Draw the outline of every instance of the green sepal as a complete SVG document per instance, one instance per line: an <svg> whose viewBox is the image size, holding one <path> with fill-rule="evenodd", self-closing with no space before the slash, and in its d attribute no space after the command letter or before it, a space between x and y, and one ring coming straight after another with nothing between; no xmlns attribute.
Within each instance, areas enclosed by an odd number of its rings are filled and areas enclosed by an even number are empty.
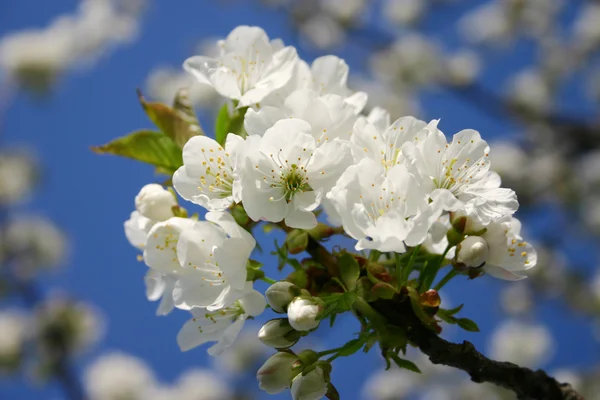
<svg viewBox="0 0 600 400"><path fill-rule="evenodd" d="M340 270L340 275L343 283L348 291L352 291L355 290L360 274L360 268L358 263L356 259L350 254L344 251L338 258L338 263Z"/></svg>

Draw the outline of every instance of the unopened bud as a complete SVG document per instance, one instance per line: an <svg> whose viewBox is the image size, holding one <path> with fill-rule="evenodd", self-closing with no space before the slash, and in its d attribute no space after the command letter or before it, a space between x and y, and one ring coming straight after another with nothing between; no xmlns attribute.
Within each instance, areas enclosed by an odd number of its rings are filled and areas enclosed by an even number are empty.
<svg viewBox="0 0 600 400"><path fill-rule="evenodd" d="M280 313L285 313L288 306L291 302L296 296L292 292L296 286L292 283L284 281L280 281L273 284L267 289L265 294L267 299L268 303L275 312Z"/></svg>
<svg viewBox="0 0 600 400"><path fill-rule="evenodd" d="M328 388L329 380L321 366L317 366L317 367L305 375L299 373L293 380L291 386L291 394L293 400L317 400L321 399L326 395Z"/></svg>
<svg viewBox="0 0 600 400"><path fill-rule="evenodd" d="M308 245L309 239L308 233L306 231L299 229L294 229L288 233L285 243L290 254L296 254L300 253L306 249Z"/></svg>
<svg viewBox="0 0 600 400"><path fill-rule="evenodd" d="M302 365L297 356L286 352L278 352L269 358L261 367L257 372L257 379L259 383L259 387L266 392L270 394L276 394L290 387L293 379L301 370Z"/></svg>
<svg viewBox="0 0 600 400"><path fill-rule="evenodd" d="M486 241L482 238L478 236L468 236L457 246L456 259L457 263L470 267L480 267L486 262L489 250Z"/></svg>
<svg viewBox="0 0 600 400"><path fill-rule="evenodd" d="M136 209L144 216L154 221L164 221L172 217L173 217L173 207L178 205L177 204L176 198L167 190L158 184L148 184L142 188L136 197L135 200Z"/></svg>
<svg viewBox="0 0 600 400"><path fill-rule="evenodd" d="M322 302L314 298L310 298L296 297L289 305L287 311L290 325L296 330L301 331L308 331L317 328L319 325L320 321L318 317L323 308Z"/></svg>
<svg viewBox="0 0 600 400"><path fill-rule="evenodd" d="M439 307L441 304L441 299L437 291L433 289L430 289L420 295L420 303L425 306L430 307Z"/></svg>
<svg viewBox="0 0 600 400"><path fill-rule="evenodd" d="M287 318L283 318L279 319L274 319L267 322L259 331L258 336L262 343L268 346L280 349L288 348L294 345L298 341L302 334L292 328Z"/></svg>

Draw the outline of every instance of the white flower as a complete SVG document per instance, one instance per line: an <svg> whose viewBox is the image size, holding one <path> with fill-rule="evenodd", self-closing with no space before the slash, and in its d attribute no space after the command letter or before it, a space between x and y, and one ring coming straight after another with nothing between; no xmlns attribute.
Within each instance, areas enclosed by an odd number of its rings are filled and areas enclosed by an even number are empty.
<svg viewBox="0 0 600 400"><path fill-rule="evenodd" d="M286 84L290 79L297 60L296 49L290 46L284 48L280 40L269 41L268 35L259 27L239 26L232 31L225 40L219 41L218 45L221 49L220 55L215 59L203 56L194 56L185 61L184 68L201 82L211 84L219 94L227 98L239 101L238 107L248 106L259 102L272 92Z"/></svg>
<svg viewBox="0 0 600 400"><path fill-rule="evenodd" d="M554 341L549 331L545 326L537 324L520 322L512 320L508 320L495 329L490 340L490 355L493 359L512 362L525 367L539 367L551 357Z"/></svg>
<svg viewBox="0 0 600 400"><path fill-rule="evenodd" d="M320 205L322 197L335 183L348 164L349 146L337 140L327 141L318 147L314 138L309 134L311 127L307 122L297 119L280 120L271 128L267 130L253 151L249 151L245 159L245 168L241 171L242 179L242 200L248 216L255 221L262 220L277 222L284 220L289 227L308 229L315 227L317 223L316 216L311 212Z"/></svg>
<svg viewBox="0 0 600 400"><path fill-rule="evenodd" d="M299 373L293 380L291 387L292 400L319 400L323 398L327 392L328 388L328 383L325 377L324 372L321 367L318 367L304 375Z"/></svg>
<svg viewBox="0 0 600 400"><path fill-rule="evenodd" d="M197 368L194 368L186 371L179 377L176 388L176 395L170 400L224 400L232 398L232 391L221 376L210 370Z"/></svg>
<svg viewBox="0 0 600 400"><path fill-rule="evenodd" d="M351 141L354 145L352 151L356 163L364 158L369 158L379 162L387 168L389 168L404 161L404 157L402 154L402 148L405 143L422 141L429 133L428 127L435 127L438 121L433 121L428 125L424 122L409 116L398 119L393 124L384 126L389 119L389 114L379 109L374 109L367 118L362 117L357 120L353 128L353 133Z"/></svg>
<svg viewBox="0 0 600 400"><path fill-rule="evenodd" d="M127 239L132 246L142 250L144 249L150 229L154 226L155 222L152 220L143 216L139 211L135 210L131 214L129 219L124 224L125 235Z"/></svg>
<svg viewBox="0 0 600 400"><path fill-rule="evenodd" d="M141 215L154 221L165 221L173 216L172 206L173 207L177 205L177 201L173 194L158 184L148 184L143 187L135 198L135 206Z"/></svg>
<svg viewBox="0 0 600 400"><path fill-rule="evenodd" d="M342 97L334 94L320 95L316 92L311 90L302 89L293 92L286 98L282 106L277 107L271 106L263 106L258 112L250 109L246 113L244 122L246 131L251 135L262 135L278 121L283 119L296 118L302 119L310 124L311 128L309 132L319 144L337 138L349 140L352 133L352 129L356 119L356 112L354 108L345 102Z"/></svg>
<svg viewBox="0 0 600 400"><path fill-rule="evenodd" d="M266 305L265 297L259 292L252 289L252 284L247 282L244 294L230 306L211 312L204 308L196 308L191 311L193 318L185 323L177 336L177 341L182 351L186 351L208 342L218 342L208 349L208 353L213 356L220 354L233 343L239 334L247 318L256 316L262 313Z"/></svg>
<svg viewBox="0 0 600 400"><path fill-rule="evenodd" d="M477 237L468 236L463 242L467 241L467 249L463 252L462 243L458 245L457 257L459 262L461 257L471 263L464 263L472 268L485 262L482 268L487 274L500 279L509 280L520 280L526 278L524 271L534 267L537 262L537 253L531 244L524 241L520 235L521 225L520 220L507 216L485 226L479 224L474 220L468 219L466 227L466 232L476 232L485 229L484 233Z"/></svg>
<svg viewBox="0 0 600 400"><path fill-rule="evenodd" d="M91 400L122 400L120 399L142 400L146 399L148 394L155 388L156 384L153 372L150 369L141 359L122 353L114 352L103 355L92 363L86 370L84 376L84 383L87 394Z"/></svg>
<svg viewBox="0 0 600 400"><path fill-rule="evenodd" d="M144 278L146 289L146 296L149 301L154 301L161 300L156 312L157 315L166 315L170 313L174 307L173 292L177 279L177 275L172 273L161 273L152 269L149 269Z"/></svg>
<svg viewBox="0 0 600 400"><path fill-rule="evenodd" d="M476 218L483 224L487 224L504 216L513 214L519 208L515 193L511 189L500 188L500 178L496 173L489 171L490 166L489 157L489 147L486 142L482 140L478 132L473 130L464 130L454 135L452 142L448 144L445 135L435 127L430 125L428 129L432 132L422 140L417 140L413 143L406 143L403 147L403 152L411 164L411 169L428 189L431 199L438 202L443 209L449 211L463 210L467 214Z"/></svg>
<svg viewBox="0 0 600 400"><path fill-rule="evenodd" d="M165 221L157 223L151 228L148 234L146 246L144 248L143 258L147 266L157 271L165 273L176 273L182 270L177 254L177 243L182 232L196 223L193 219L174 217Z"/></svg>
<svg viewBox="0 0 600 400"><path fill-rule="evenodd" d="M254 373L258 364L263 362L267 357L266 353L269 349L260 341L257 335L260 326L253 323L251 324L246 324L244 330L236 341L225 351L219 357L212 359L218 370L223 372L228 375L237 376L244 375L249 372Z"/></svg>
<svg viewBox="0 0 600 400"><path fill-rule="evenodd" d="M308 331L317 328L319 325L320 321L317 317L324 307L312 299L308 299L297 297L289 305L287 311L289 322L292 327L293 328L298 331Z"/></svg>
<svg viewBox="0 0 600 400"><path fill-rule="evenodd" d="M426 238L430 227L437 219L440 213L436 202L428 206L426 193L416 178L408 172L403 164L394 165L387 169L382 163L366 157L358 164L350 167L346 170L336 185L327 195L341 217L346 233L357 240L356 249L376 249L382 251L405 252L405 245L414 246L423 242Z"/></svg>
<svg viewBox="0 0 600 400"><path fill-rule="evenodd" d="M316 92L319 96L332 95L340 96L349 105L354 109L355 114L359 114L363 109L367 101L368 97L365 92L354 92L347 87L347 83L349 72L349 67L343 59L332 55L327 55L315 59L310 67L305 61L300 60L296 63L292 77L286 85L269 95L261 102L261 106L267 106L282 107L287 97L297 90L306 90Z"/></svg>
<svg viewBox="0 0 600 400"><path fill-rule="evenodd" d="M293 379L300 371L297 367L300 363L298 357L293 354L285 352L278 352L269 358L261 367L257 372L257 379L259 382L259 388L270 394L276 394L290 387Z"/></svg>
<svg viewBox="0 0 600 400"><path fill-rule="evenodd" d="M276 282L267 288L265 295L270 306L275 312L280 313L284 313L287 307L294 297L290 291L290 288L295 287L295 285L289 282L285 281Z"/></svg>
<svg viewBox="0 0 600 400"><path fill-rule="evenodd" d="M231 133L226 140L225 149L214 140L205 136L193 136L184 146L182 155L184 164L173 174L173 184L178 193L185 199L206 208L211 211L223 211L235 202L239 202L239 182L235 179L237 174L236 167L238 160L241 156L244 139Z"/></svg>
<svg viewBox="0 0 600 400"><path fill-rule="evenodd" d="M230 214L223 212L210 212L206 214L206 221L199 221L194 223L181 233L177 245L177 258L182 266L177 272L178 278L173 291L173 297L176 307L187 310L197 307L205 307L210 311L218 310L229 305L240 297L246 283L246 267L250 254L254 248L256 243L252 235L238 225Z"/></svg>

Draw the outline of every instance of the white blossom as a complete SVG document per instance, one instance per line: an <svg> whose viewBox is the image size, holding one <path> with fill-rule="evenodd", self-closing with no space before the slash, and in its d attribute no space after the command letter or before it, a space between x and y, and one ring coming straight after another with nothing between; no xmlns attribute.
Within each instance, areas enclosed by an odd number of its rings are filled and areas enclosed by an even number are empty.
<svg viewBox="0 0 600 400"><path fill-rule="evenodd" d="M142 360L130 355L118 352L112 352L102 356L93 362L86 370L84 376L84 383L87 394L91 400L119 400L123 399L134 400L145 400L149 394L154 390L156 384L154 374L150 369Z"/></svg>
<svg viewBox="0 0 600 400"><path fill-rule="evenodd" d="M346 233L358 241L355 246L357 250L372 249L401 252L405 251L405 245L414 246L421 243L426 239L429 228L439 216L438 209L428 205L426 193L418 181L406 168L403 164L396 164L387 169L382 163L366 157L357 164L348 168L327 196L340 216Z"/></svg>
<svg viewBox="0 0 600 400"><path fill-rule="evenodd" d="M225 212L210 212L206 214L206 221L195 222L180 234L176 248L177 258L182 267L177 270L177 280L174 287L173 296L176 307L187 310L197 307L206 307L210 312L228 306L240 297L246 282L246 266L250 255L256 244L255 240L250 233L239 227L231 215Z"/></svg>
<svg viewBox="0 0 600 400"><path fill-rule="evenodd" d="M173 194L158 184L148 184L143 187L135 198L135 205L140 214L145 217L155 221L165 221L173 216L172 206L173 207L177 205L177 201Z"/></svg>
<svg viewBox="0 0 600 400"><path fill-rule="evenodd" d="M146 244L148 234L150 230L154 225L157 222L143 216L139 211L135 210L131 214L129 219L124 222L124 229L126 238L133 247L143 250Z"/></svg>
<svg viewBox="0 0 600 400"><path fill-rule="evenodd" d="M244 123L246 131L251 135L262 135L278 121L283 119L296 118L301 119L309 123L311 128L309 132L319 144L336 138L349 140L356 120L356 109L345 101L341 96L333 94L320 95L315 91L303 89L292 92L285 100L282 106L277 107L271 106L264 106L258 111L249 109L246 114Z"/></svg>
<svg viewBox="0 0 600 400"><path fill-rule="evenodd" d="M194 56L185 61L184 68L197 79L201 82L212 85L218 93L227 98L238 101L238 107L249 106L259 102L276 89L280 88L290 80L297 58L296 49L290 46L284 48L280 40L269 41L268 35L259 27L239 26L232 31L226 39L217 42L221 50L218 57Z"/></svg>
<svg viewBox="0 0 600 400"><path fill-rule="evenodd" d="M146 296L149 301L155 301L160 300L159 305L157 309L156 314L161 316L169 314L174 308L173 292L177 279L177 275L173 273L162 273L152 269L149 269L144 278L146 289Z"/></svg>
<svg viewBox="0 0 600 400"><path fill-rule="evenodd" d="M494 172L490 171L489 152L489 147L486 142L482 140L478 132L473 130L463 130L454 135L452 142L448 144L445 135L438 129L430 124L429 135L422 140L416 140L403 146L403 153L408 159L413 171L428 191L431 199L438 202L443 209L449 211L464 210L466 214L475 217L483 224L487 224L504 216L512 214L517 210L518 204L515 193L511 189L500 188L500 177Z"/></svg>
<svg viewBox="0 0 600 400"><path fill-rule="evenodd" d="M191 310L193 318L186 322L177 335L177 341L182 351L186 351L203 344L207 342L218 342L207 350L210 355L218 355L231 346L238 336L247 318L256 316L262 313L266 305L266 301L261 293L253 289L251 283L247 283L244 292L241 297L229 306L213 311L209 311L205 308L195 308Z"/></svg>
<svg viewBox="0 0 600 400"><path fill-rule="evenodd" d="M485 226L481 225L472 220L472 225L467 223L467 230L472 232L485 229L485 232L477 239L479 245L487 245L487 249L481 251L479 261L483 260L485 263L482 268L487 274L500 279L511 280L520 280L526 278L524 271L534 267L537 263L537 253L531 244L527 242L520 236L521 226L520 221L510 216L506 216ZM458 255L460 258L460 249ZM469 235L466 240L470 239Z"/></svg>
<svg viewBox="0 0 600 400"><path fill-rule="evenodd" d="M242 200L248 216L255 221L262 220L277 222L284 220L289 227L308 229L315 227L318 222L312 211L318 207L324 194L333 186L349 162L349 146L337 140L328 141L318 146L316 141L309 133L312 127L307 122L297 119L280 120L271 128L267 130L254 149L248 152L242 172Z"/></svg>
<svg viewBox="0 0 600 400"><path fill-rule="evenodd" d="M240 193L239 180L237 180L237 164L241 162L243 155L244 140L237 135L228 134L224 148L214 140L205 136L193 136L184 146L182 155L184 164L173 174L173 184L178 193L185 199L206 208L211 211L223 211L234 203L240 201Z"/></svg>
<svg viewBox="0 0 600 400"><path fill-rule="evenodd" d="M254 323L245 324L244 330L236 341L217 357L212 359L218 370L228 375L237 376L241 375L243 376L248 372L254 373L257 366L267 358L267 351L270 349L264 345L259 339L257 334L260 326Z"/></svg>

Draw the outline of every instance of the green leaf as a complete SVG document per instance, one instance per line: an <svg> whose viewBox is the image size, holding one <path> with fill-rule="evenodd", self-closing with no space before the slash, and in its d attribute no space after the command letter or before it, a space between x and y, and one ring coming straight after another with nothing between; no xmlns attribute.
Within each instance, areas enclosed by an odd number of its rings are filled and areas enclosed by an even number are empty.
<svg viewBox="0 0 600 400"><path fill-rule="evenodd" d="M461 318L457 320L458 325L463 329L470 332L478 332L480 331L476 323L473 321L467 318Z"/></svg>
<svg viewBox="0 0 600 400"><path fill-rule="evenodd" d="M351 310L354 303L357 297L356 293L354 292L345 292L340 298L338 302L337 303L337 312L340 313L346 312Z"/></svg>
<svg viewBox="0 0 600 400"><path fill-rule="evenodd" d="M172 108L163 103L153 102L147 102L140 92L138 91L139 100L144 110L150 119L159 129L162 132L168 136L181 148L184 146L191 137L204 134L200 126L197 118L187 98L187 91L183 90L178 92L175 99L174 107Z"/></svg>
<svg viewBox="0 0 600 400"><path fill-rule="evenodd" d="M231 113L229 109L230 105L226 102L220 109L215 122L215 139L219 144L224 145L226 141L226 138L229 133L245 136L244 126L243 126L245 114L247 110L247 107L239 109L234 109Z"/></svg>
<svg viewBox="0 0 600 400"><path fill-rule="evenodd" d="M344 252L338 259L338 264L340 268L340 273L342 281L346 287L347 290L352 291L356 288L358 279L360 275L360 269L359 265L357 261L350 253Z"/></svg>
<svg viewBox="0 0 600 400"><path fill-rule="evenodd" d="M411 361L400 358L399 356L395 354L391 354L390 357L395 362L398 367L412 371L417 373L421 373L421 372L417 365Z"/></svg>
<svg viewBox="0 0 600 400"><path fill-rule="evenodd" d="M156 166L162 172L172 174L183 164L182 157L182 152L172 139L162 133L146 130L140 130L123 137L118 138L104 145L92 147L92 151L101 154L111 154L129 158Z"/></svg>
<svg viewBox="0 0 600 400"><path fill-rule="evenodd" d="M447 315L451 315L451 316L456 314L460 311L461 311L464 305L465 304L462 304L452 309L445 310L443 310L449 314Z"/></svg>

